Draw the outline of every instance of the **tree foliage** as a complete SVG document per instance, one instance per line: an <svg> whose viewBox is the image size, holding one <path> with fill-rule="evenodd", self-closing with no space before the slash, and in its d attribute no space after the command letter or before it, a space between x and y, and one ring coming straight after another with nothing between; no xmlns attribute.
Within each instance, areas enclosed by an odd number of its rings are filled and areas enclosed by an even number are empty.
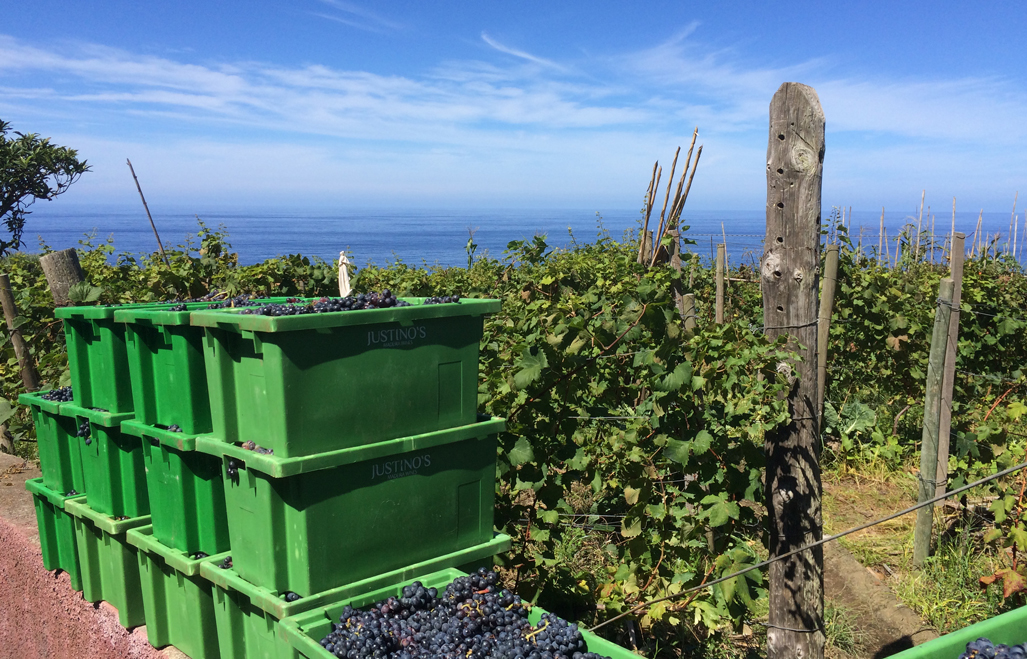
<svg viewBox="0 0 1027 659"><path fill-rule="evenodd" d="M21 248L25 221L30 212L26 209L38 200L51 200L63 193L90 168L85 160L80 161L76 150L51 144L49 138L42 138L32 133L24 134L10 129L10 124L0 119L0 219L9 233L8 239L0 238L0 256Z"/></svg>

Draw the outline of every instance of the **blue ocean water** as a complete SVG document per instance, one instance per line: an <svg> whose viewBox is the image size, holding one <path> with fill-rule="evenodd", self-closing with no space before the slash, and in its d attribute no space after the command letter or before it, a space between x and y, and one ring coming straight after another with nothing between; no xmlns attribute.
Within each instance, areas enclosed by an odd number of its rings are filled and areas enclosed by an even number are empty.
<svg viewBox="0 0 1027 659"><path fill-rule="evenodd" d="M242 264L256 263L275 256L297 253L332 260L343 250L356 265L391 263L398 259L411 265L466 266L469 230L473 230L478 254L500 259L510 241L530 239L536 234L546 234L549 245L560 247L594 241L603 229L618 240L641 226L641 215L637 209L557 209L419 210L279 211L264 209L245 209L237 211L213 210L193 212L154 213L154 219L166 249L182 243L198 230L197 215L212 229L223 225ZM38 251L40 240L54 249L77 247L87 234L94 234L93 243L112 237L116 251L136 254L156 251L156 239L142 208L78 206L53 202L34 205L25 230L25 251ZM706 259L712 258L716 244L726 239L730 263L758 262L763 250L764 210L691 211L686 208L683 222L689 226L686 236L697 244L687 247ZM880 213L854 211L850 231L855 244L862 226L864 248L877 247ZM1007 235L1010 215L1001 213L985 213L982 233ZM888 213L885 222L894 253L894 238L910 218L906 214ZM977 224L977 213L957 214L957 231L965 231L968 242ZM934 222L939 244L951 225L951 217ZM659 217L652 217L649 226L655 230Z"/></svg>

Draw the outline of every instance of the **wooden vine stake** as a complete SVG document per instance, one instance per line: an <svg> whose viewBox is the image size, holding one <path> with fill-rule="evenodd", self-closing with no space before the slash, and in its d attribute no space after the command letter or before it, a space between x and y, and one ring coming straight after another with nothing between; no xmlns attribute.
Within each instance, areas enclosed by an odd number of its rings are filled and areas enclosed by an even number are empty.
<svg viewBox="0 0 1027 659"><path fill-rule="evenodd" d="M938 449L935 496L939 496L946 491L948 472L948 462L950 446L951 418L958 339L965 237L963 233L953 232L950 262L950 277L953 281L953 290L951 304L951 312L948 325L947 338L941 394L941 406L939 418Z"/></svg>
<svg viewBox="0 0 1027 659"><path fill-rule="evenodd" d="M939 293L928 366L921 450L918 502L922 503L934 497L936 489L934 482L938 468L938 448L941 407L941 393L953 292L953 279L945 278L940 281ZM913 563L919 567L930 553L933 518L933 504L919 509L914 532Z"/></svg>
<svg viewBox="0 0 1027 659"><path fill-rule="evenodd" d="M778 364L792 385L787 399L793 421L765 436L767 509L771 558L822 539L820 448L817 381L817 328L822 176L825 140L825 118L815 89L798 83L783 83L771 101L767 164L766 244L761 275L766 336L771 340L788 336L788 349L799 354L800 362ZM769 565L769 614L767 644L769 659L823 659L825 640L823 613L823 549L819 546Z"/></svg>
<svg viewBox="0 0 1027 659"><path fill-rule="evenodd" d="M716 285L715 298L715 323L719 325L724 324L724 304L725 282L725 267L726 245L722 243L717 245L715 272Z"/></svg>
<svg viewBox="0 0 1027 659"><path fill-rule="evenodd" d="M818 360L817 364L818 400L818 414L822 415L826 393L826 381L828 345L830 322L833 311L839 261L839 245L827 245L827 252L825 258L825 273L823 278L817 330L817 344Z"/></svg>

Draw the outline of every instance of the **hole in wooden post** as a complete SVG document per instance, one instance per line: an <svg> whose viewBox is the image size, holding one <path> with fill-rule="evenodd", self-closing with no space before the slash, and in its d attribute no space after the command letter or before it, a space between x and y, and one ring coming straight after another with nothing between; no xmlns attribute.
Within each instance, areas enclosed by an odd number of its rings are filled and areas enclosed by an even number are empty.
<svg viewBox="0 0 1027 659"><path fill-rule="evenodd" d="M778 306L777 309L778 312L782 312L784 311L784 307L782 306Z"/></svg>
<svg viewBox="0 0 1027 659"><path fill-rule="evenodd" d="M774 271L774 273L773 273L775 277L780 277L781 275L780 271Z"/></svg>
<svg viewBox="0 0 1027 659"><path fill-rule="evenodd" d="M779 134L778 137L778 139L783 141L785 139L785 135L783 134Z"/></svg>
<svg viewBox="0 0 1027 659"><path fill-rule="evenodd" d="M783 168L778 168L777 171L778 174L783 174L784 172Z"/></svg>
<svg viewBox="0 0 1027 659"><path fill-rule="evenodd" d="M783 208L784 206L783 202L778 202L777 205L778 208Z"/></svg>
<svg viewBox="0 0 1027 659"><path fill-rule="evenodd" d="M777 239L776 239L778 243L783 243L783 237L779 236L778 235Z"/></svg>

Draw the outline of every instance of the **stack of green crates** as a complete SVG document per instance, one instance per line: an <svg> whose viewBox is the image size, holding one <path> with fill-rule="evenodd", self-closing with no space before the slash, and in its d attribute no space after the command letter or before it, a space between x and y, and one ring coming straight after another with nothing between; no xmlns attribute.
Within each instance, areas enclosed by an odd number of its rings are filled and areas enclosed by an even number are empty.
<svg viewBox="0 0 1027 659"><path fill-rule="evenodd" d="M74 399L71 403L45 400L46 391L21 395L18 401L29 406L36 429L42 478L28 481L25 486L34 496L44 567L68 571L72 586L91 602L106 600L118 609L120 620L127 626L140 625L142 612L134 550L125 543L127 530L148 522L149 502L147 494L141 439L121 434L121 424L133 418L132 390L125 340L125 328L114 320L119 306L57 308L55 315L64 321ZM149 303L129 306L144 308L155 306Z"/></svg>
<svg viewBox="0 0 1027 659"><path fill-rule="evenodd" d="M222 657L293 656L293 650L276 635L278 620L348 594L386 586L440 569L484 562L509 547L509 538L493 534L497 434L504 429L504 420L477 416L478 357L485 316L500 309L497 300L464 300L457 304L426 305L411 299L409 307L273 317L228 310L194 311L190 323L205 330L204 353L213 430L196 438L195 448L218 459L224 489L232 567L206 560L200 572L214 583Z"/></svg>

